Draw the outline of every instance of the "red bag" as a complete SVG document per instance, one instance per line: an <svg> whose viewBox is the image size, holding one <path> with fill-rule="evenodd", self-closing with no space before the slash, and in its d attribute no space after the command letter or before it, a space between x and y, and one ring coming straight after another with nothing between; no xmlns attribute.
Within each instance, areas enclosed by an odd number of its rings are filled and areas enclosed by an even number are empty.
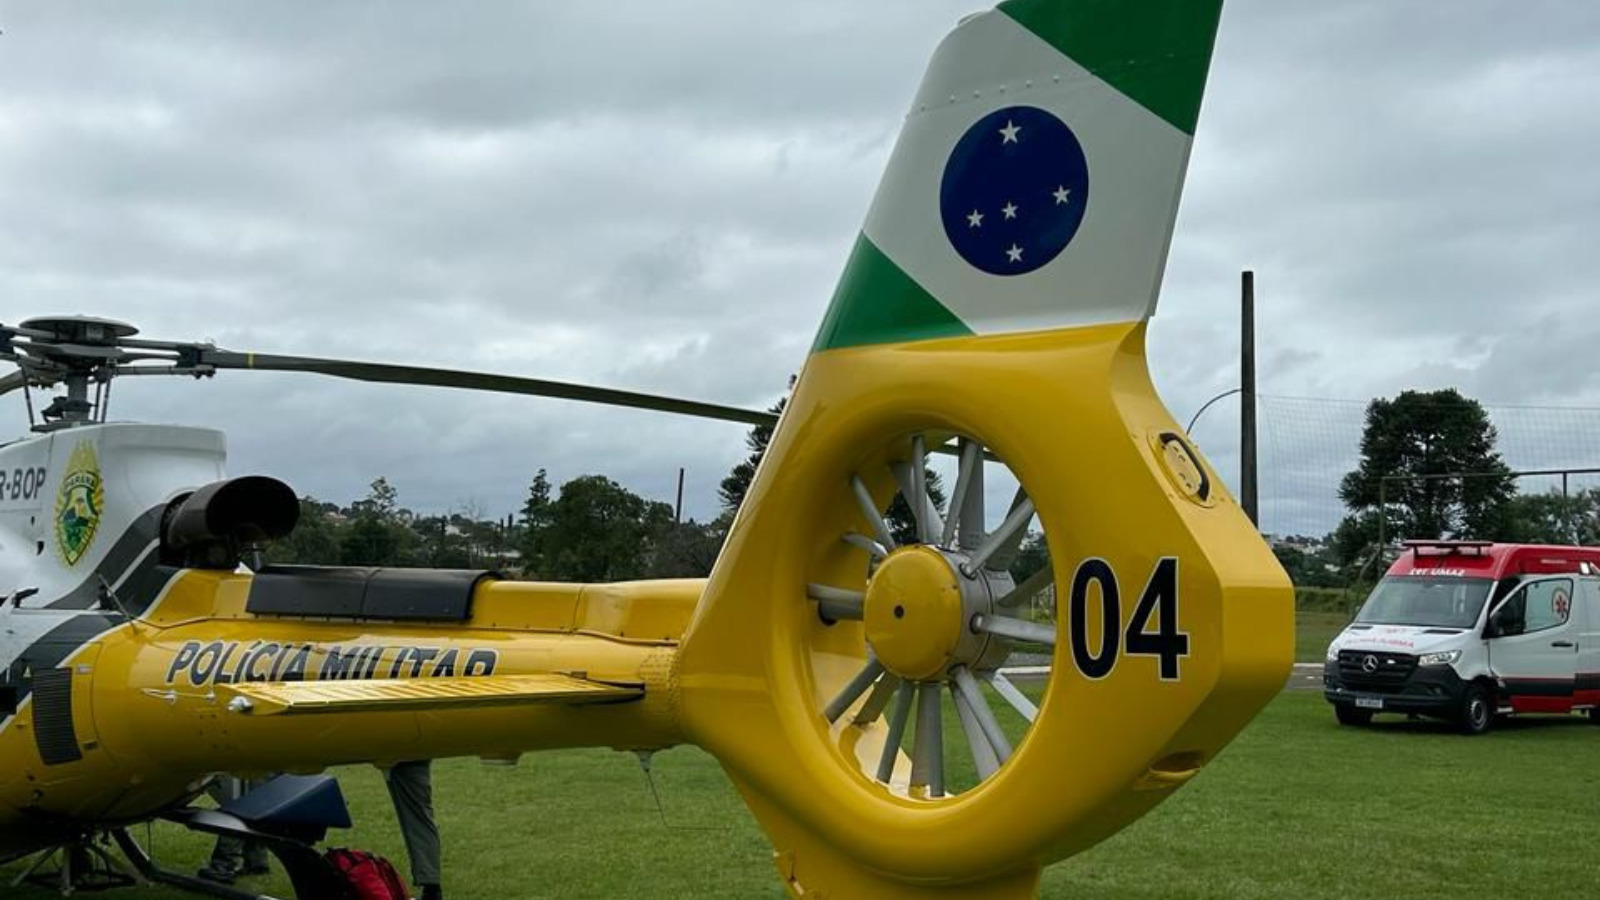
<svg viewBox="0 0 1600 900"><path fill-rule="evenodd" d="M409 900L410 893L404 881L389 861L375 854L363 851L340 848L327 850L325 858L345 879L351 890L352 896L358 900Z"/></svg>

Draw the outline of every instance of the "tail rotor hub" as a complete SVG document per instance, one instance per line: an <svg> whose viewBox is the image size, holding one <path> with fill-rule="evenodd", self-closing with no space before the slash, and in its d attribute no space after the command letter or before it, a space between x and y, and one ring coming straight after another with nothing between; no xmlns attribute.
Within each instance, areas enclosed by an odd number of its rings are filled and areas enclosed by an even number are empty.
<svg viewBox="0 0 1600 900"><path fill-rule="evenodd" d="M993 613L993 593L990 582L1000 580L981 571L968 575L963 570L965 557L949 550L923 545L902 546L889 555L871 576L864 599L864 621L867 643L885 671L902 679L916 682L946 679L959 666L977 666L990 646L989 638L970 627L977 616Z"/></svg>

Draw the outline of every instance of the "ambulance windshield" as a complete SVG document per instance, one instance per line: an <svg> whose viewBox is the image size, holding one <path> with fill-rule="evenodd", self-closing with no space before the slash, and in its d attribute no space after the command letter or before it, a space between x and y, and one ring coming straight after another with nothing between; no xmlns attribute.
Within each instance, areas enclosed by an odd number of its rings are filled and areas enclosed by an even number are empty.
<svg viewBox="0 0 1600 900"><path fill-rule="evenodd" d="M1493 585L1491 579L1413 576L1386 577L1377 586L1356 617L1355 623L1467 629L1474 626Z"/></svg>

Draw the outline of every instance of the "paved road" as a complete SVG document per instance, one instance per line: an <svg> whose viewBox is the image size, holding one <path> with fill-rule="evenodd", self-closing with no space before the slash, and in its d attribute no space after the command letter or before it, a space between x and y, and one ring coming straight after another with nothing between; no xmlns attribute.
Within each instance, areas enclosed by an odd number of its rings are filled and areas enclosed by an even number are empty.
<svg viewBox="0 0 1600 900"><path fill-rule="evenodd" d="M1049 657L1039 654L1019 654L1014 654L1007 662L1007 670L1014 670L1010 676L1013 681L1021 683L1030 683L1044 680L1046 672L1043 668L1050 664ZM1285 690L1322 690L1323 663L1296 663L1285 686Z"/></svg>
<svg viewBox="0 0 1600 900"><path fill-rule="evenodd" d="M1286 690L1322 690L1323 664L1317 663L1296 663L1286 686Z"/></svg>

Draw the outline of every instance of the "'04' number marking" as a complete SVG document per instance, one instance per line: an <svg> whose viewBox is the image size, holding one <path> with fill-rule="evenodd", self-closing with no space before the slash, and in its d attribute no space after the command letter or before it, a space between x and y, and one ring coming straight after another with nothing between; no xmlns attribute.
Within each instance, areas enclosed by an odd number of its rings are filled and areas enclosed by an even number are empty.
<svg viewBox="0 0 1600 900"><path fill-rule="evenodd" d="M1122 624L1120 591L1116 574L1108 562L1099 558L1087 558L1078 567L1072 580L1068 601L1069 630L1072 660L1086 678L1097 680L1110 675L1122 653L1158 657L1161 681L1179 681L1181 659L1190 653L1190 637L1178 627L1178 561L1176 557L1164 557L1157 561L1125 629ZM1095 641L1089 631L1090 593L1098 593L1100 633ZM1156 630L1149 631L1153 617ZM1098 592L1091 592L1091 586L1098 586Z"/></svg>

